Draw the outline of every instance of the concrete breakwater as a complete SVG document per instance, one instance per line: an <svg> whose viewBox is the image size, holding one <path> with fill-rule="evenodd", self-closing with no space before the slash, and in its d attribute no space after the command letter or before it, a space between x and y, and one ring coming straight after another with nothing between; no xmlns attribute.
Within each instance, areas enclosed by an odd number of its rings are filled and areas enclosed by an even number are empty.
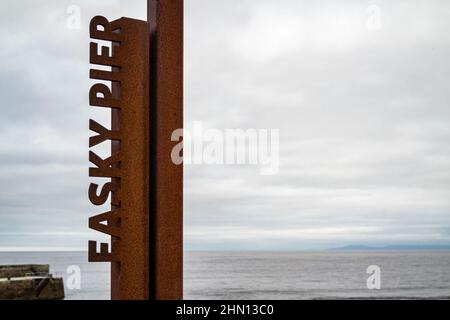
<svg viewBox="0 0 450 320"><path fill-rule="evenodd" d="M54 278L49 272L49 265L33 265L8 265L0 266L0 299L5 300L57 300L64 299L64 287L62 278Z"/></svg>

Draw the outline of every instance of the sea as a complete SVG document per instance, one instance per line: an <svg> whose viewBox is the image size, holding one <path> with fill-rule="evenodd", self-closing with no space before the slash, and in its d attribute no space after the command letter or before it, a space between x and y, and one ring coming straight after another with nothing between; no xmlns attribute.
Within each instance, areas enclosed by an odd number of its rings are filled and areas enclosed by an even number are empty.
<svg viewBox="0 0 450 320"><path fill-rule="evenodd" d="M184 299L335 299L450 299L450 251L445 250L433 251L375 251L369 251L265 252L226 252L222 251L210 252L200 251L184 252ZM55 276L64 277L66 300L88 300L109 299L109 263L87 263L87 252L0 252L0 265L37 263L50 264L50 272Z"/></svg>

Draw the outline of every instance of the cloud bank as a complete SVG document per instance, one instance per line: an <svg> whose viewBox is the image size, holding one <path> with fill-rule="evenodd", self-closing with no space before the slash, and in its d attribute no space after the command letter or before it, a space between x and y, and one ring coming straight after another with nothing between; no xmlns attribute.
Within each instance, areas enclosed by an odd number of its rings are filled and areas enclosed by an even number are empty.
<svg viewBox="0 0 450 320"><path fill-rule="evenodd" d="M280 129L280 167L277 176L261 176L257 168L249 166L188 165L185 169L185 249L318 249L349 244L450 243L450 111L449 104L450 4L444 0L386 1L317 1L185 0L185 125L188 129L195 120L219 129L233 128ZM123 16L145 19L145 1L8 1L3 4L0 33L4 42L0 51L0 94L2 98L0 124L0 248L49 247L85 249L87 239L101 239L98 234L87 229L87 218L98 210L88 202L88 118L102 119L106 124L109 116L88 107L88 24L91 17L99 13L111 19ZM66 28L68 5L78 5L81 10L81 30ZM375 5L380 9L380 29L371 29L366 25L370 15L366 8Z"/></svg>

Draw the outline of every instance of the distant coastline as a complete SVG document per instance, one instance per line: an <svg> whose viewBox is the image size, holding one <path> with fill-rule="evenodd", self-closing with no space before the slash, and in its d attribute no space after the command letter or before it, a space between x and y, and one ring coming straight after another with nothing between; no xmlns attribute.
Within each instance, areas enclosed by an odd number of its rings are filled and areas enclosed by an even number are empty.
<svg viewBox="0 0 450 320"><path fill-rule="evenodd" d="M417 250L426 250L430 251L439 250L450 250L450 245L422 245L413 244L409 245L397 245L377 246L355 245L351 245L333 248L327 249L330 251L397 251L410 250L408 251Z"/></svg>

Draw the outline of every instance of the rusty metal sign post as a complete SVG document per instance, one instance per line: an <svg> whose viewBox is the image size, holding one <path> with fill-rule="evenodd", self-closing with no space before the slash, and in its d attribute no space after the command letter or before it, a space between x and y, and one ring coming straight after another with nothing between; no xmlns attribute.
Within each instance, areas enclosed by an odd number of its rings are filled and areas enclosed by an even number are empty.
<svg viewBox="0 0 450 320"><path fill-rule="evenodd" d="M90 37L96 40L109 41L112 45L99 47L96 41L90 42L90 64L107 66L111 69L97 68L90 69L90 78L102 81L92 86L89 93L90 106L111 109L111 122L110 129L90 119L90 129L94 134L89 141L89 146L93 147L106 141L111 141L111 156L103 159L93 152L89 151L89 159L93 166L89 170L89 176L107 178L102 187L92 182L89 187L89 199L95 205L103 205L110 199L111 210L91 216L88 227L111 236L111 244L89 241L89 262L111 262L111 299L182 299L183 265L183 168L170 160L173 143L170 138L173 131L183 127L183 0L148 0L148 22L127 18L110 21L101 16L94 17L90 24ZM105 80L112 84L107 87Z"/></svg>

